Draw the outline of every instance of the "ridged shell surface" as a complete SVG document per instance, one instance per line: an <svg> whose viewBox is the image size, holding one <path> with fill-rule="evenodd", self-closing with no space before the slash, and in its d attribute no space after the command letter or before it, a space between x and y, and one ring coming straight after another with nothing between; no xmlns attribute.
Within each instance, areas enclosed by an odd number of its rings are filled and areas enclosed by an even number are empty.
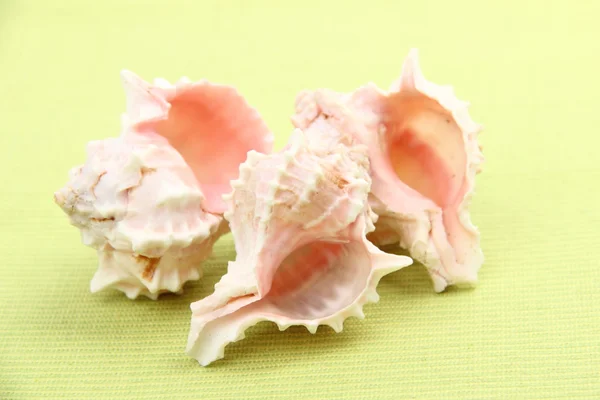
<svg viewBox="0 0 600 400"><path fill-rule="evenodd" d="M201 262L210 255L213 242L228 229L222 216L209 213L203 207L204 197L191 170L180 155L163 140L154 140L129 136L90 142L88 146L88 158L84 164L71 170L70 179L66 186L55 193L55 201L69 217L72 224L81 230L83 243L98 250L99 267L91 283L92 293L111 286L120 290L133 299L141 294L154 299L162 292L179 292L186 281L199 279Z"/></svg>

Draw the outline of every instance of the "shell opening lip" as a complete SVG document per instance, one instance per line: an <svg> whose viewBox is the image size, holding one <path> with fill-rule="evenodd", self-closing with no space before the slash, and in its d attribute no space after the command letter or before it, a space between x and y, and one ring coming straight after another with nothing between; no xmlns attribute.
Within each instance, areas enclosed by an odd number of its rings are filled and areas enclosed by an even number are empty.
<svg viewBox="0 0 600 400"><path fill-rule="evenodd" d="M271 287L264 300L280 312L277 313L290 319L305 320L311 320L327 317L352 304L367 285L370 269L369 254L362 241L347 241L322 239L313 241L298 248L288 255L279 265L274 275Z"/></svg>
<svg viewBox="0 0 600 400"><path fill-rule="evenodd" d="M271 153L273 143L273 135L259 114L234 87L211 83L205 80L193 83L186 79L181 80L173 86L163 79L157 79L151 85L129 71L122 71L121 75L128 99L128 116L130 121L125 134L140 133L147 136L161 136L178 152L192 170L205 197L204 205L207 211L220 214L226 210L221 196L230 190L229 182L238 177L238 166L245 161L248 150L255 150L262 153Z"/></svg>

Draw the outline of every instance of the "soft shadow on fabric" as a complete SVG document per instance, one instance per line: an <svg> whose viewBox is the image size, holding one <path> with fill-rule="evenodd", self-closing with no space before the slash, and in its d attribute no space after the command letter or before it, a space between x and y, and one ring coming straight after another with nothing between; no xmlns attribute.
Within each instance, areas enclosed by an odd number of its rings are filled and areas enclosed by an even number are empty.
<svg viewBox="0 0 600 400"><path fill-rule="evenodd" d="M211 294L215 284L226 271L227 262L235 258L235 252L231 243L226 241L215 246L215 255L207 260L203 266L204 276L198 281L186 284L183 295L166 294L155 301L142 297L135 300L127 299L120 291L106 290L96 294L89 293L89 282L97 261L89 254L71 262L90 266L85 268L72 268L77 274L69 274L63 285L81 287L75 295L78 299L63 299L60 305L54 304L55 308L61 310L57 320L67 337L76 336L93 347L107 345L118 347L130 344L127 338L135 337L141 344L147 338L139 332L155 333L158 328L162 332L164 343L170 343L166 362L176 368L199 369L198 363L184 353L191 316L189 304ZM426 313L430 310L429 304L436 296L463 295L464 291L450 290L442 294L435 294L425 268L418 263L382 278L378 288L381 299L379 304L367 304L364 309L366 320L350 318L345 321L343 331L337 334L329 326L321 326L313 335L303 326L293 326L281 332L274 323L262 322L245 331L246 338L238 342L229 344L225 350L225 357L200 370L211 372L226 369L237 369L249 363L258 363L270 354L285 354L288 359L317 364L322 361L324 354L345 354L364 337L358 333L372 320L381 320L389 317L379 307L394 307L394 318L400 318L405 309ZM94 329L88 328L90 308L94 310ZM403 254L398 249L386 248L389 253ZM110 344L106 336L114 338Z"/></svg>

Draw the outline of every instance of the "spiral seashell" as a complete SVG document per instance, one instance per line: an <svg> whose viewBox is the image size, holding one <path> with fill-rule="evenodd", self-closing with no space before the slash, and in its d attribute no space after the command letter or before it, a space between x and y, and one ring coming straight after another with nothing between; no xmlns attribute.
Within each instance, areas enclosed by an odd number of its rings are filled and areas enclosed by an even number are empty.
<svg viewBox="0 0 600 400"><path fill-rule="evenodd" d="M327 89L300 92L296 101L296 114L291 118L294 125L302 130L325 123L335 128L331 131L347 132L358 142L368 147L372 183L370 200L373 210L379 216L375 231L368 236L377 245L398 243L410 252L411 256L426 266L432 278L436 291L442 291L449 285L470 285L477 281L477 273L483 262L483 256L479 242L479 232L471 221L468 208L474 190L476 174L480 172L483 156L476 139L482 127L469 118L468 104L458 99L450 86L441 86L425 80L419 66L417 50L412 50L404 64L400 78L387 93L371 83L349 94L337 93Z"/></svg>
<svg viewBox="0 0 600 400"><path fill-rule="evenodd" d="M273 136L259 115L234 88L211 83L205 80L193 83L185 77L173 85L163 79L157 79L151 85L129 71L122 71L121 75L126 97L126 111L122 117L122 132L119 138L93 142L88 145L88 159L84 165L73 169L70 182L55 194L55 200L69 216L73 224L81 229L83 242L99 250L100 266L91 283L92 293L111 286L123 291L132 299L142 294L154 299L163 292L179 292L186 281L200 279L200 263L210 255L214 242L229 229L222 215L226 208L221 196L229 190L231 179L237 178L239 165L245 161L248 150L271 152Z"/></svg>
<svg viewBox="0 0 600 400"><path fill-rule="evenodd" d="M373 218L367 200L370 187L367 158L363 146L351 147L338 144L328 151L320 140L309 141L303 132L296 130L289 145L280 152L268 155L250 152L247 161L241 165L239 179L232 182L233 191L224 198L229 207L224 217L229 221L238 257L228 265L228 271L216 285L213 294L190 305L193 312L187 352L203 366L223 357L225 345L242 339L247 328L261 321L274 321L282 330L292 325L304 325L313 334L319 325L328 325L338 332L342 330L344 320L351 316L363 318L362 306L368 301L377 302L378 296L375 289L381 277L412 263L411 258L384 253L366 240L366 234L374 229Z"/></svg>

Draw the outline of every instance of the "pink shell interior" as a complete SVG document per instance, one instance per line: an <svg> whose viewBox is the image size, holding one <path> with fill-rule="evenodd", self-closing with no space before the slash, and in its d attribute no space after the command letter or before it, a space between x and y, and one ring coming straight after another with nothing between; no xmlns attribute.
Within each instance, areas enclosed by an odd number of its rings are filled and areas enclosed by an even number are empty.
<svg viewBox="0 0 600 400"><path fill-rule="evenodd" d="M301 320L312 320L329 316L335 313L354 302L364 289L372 269L369 254L362 241L352 241L345 243L322 241L317 240L302 246L293 251L277 266L270 289L264 297L256 295L243 296L230 299L226 305L214 312L213 319L228 313L244 306L249 302L258 301L263 307L267 307L270 314L276 315L278 319Z"/></svg>
<svg viewBox="0 0 600 400"><path fill-rule="evenodd" d="M468 112L469 103L457 99L451 86L437 84L427 81L420 70L417 51L413 48L405 61L400 78L385 92L371 82L349 94L342 94L326 89L300 92L296 100L296 114L291 118L295 126L306 129L332 121L338 131L351 132L354 139L368 147L372 181L370 202L375 213L379 215L376 231L368 235L369 239L380 245L397 243L409 250L412 256L425 264L434 278L437 291L443 290L448 284L470 284L476 281L476 274L483 261L477 228L471 223L468 208L483 157L476 138L482 127L472 120ZM340 137L331 136L330 141L340 141ZM346 106L351 113L341 112Z"/></svg>
<svg viewBox="0 0 600 400"><path fill-rule="evenodd" d="M383 121L386 128L385 141L391 166L400 180L424 196L430 199L442 208L454 205L462 200L461 189L465 176L466 155L461 131L451 114L440 106L438 102L417 92L399 92L389 96L385 101Z"/></svg>
<svg viewBox="0 0 600 400"><path fill-rule="evenodd" d="M292 319L309 319L322 318L330 315L351 304L364 289L371 270L371 265L368 253L361 242L337 243L330 243L322 241L316 241L299 248L286 257L279 266L274 276L271 288L265 299L273 305L275 309L281 312L281 316ZM336 287L345 289L341 293L335 290Z"/></svg>
<svg viewBox="0 0 600 400"><path fill-rule="evenodd" d="M193 315L187 350L203 366L224 356L224 348L227 344L244 338L244 332L248 327L265 320L275 322L281 331L292 325L303 325L314 334L320 325L328 325L338 332L342 331L344 320L349 317L365 318L362 308L366 302L378 302L376 287L382 276L411 264L410 258L383 253L364 238L366 220L363 214L349 227L347 232L336 237L316 239L294 247L288 254L284 254L275 266L272 283L266 294L242 292L221 302L228 289L221 282L215 286L215 293L191 305Z"/></svg>
<svg viewBox="0 0 600 400"><path fill-rule="evenodd" d="M134 115L133 131L147 135L157 134L167 139L170 145L178 151L195 174L202 192L206 199L204 205L207 211L215 213L223 213L226 208L221 196L231 190L229 182L237 177L239 165L245 161L248 151L253 150L263 153L271 153L273 141L272 134L256 110L251 107L235 88L203 81L195 83L179 83L174 87L162 87L150 85L131 73L126 72L123 77L131 106L128 113Z"/></svg>
<svg viewBox="0 0 600 400"><path fill-rule="evenodd" d="M237 177L239 165L244 162L248 151L255 150L262 152L271 151L265 146L260 146L261 140L257 140L258 135L268 133L268 130L261 120L239 115L240 99L228 93L229 89L215 86L202 85L194 87L179 94L172 101L167 119L158 125L158 133L167 138L172 146L177 149L194 172L206 197L207 208L220 208L221 195L230 191L229 181Z"/></svg>
<svg viewBox="0 0 600 400"><path fill-rule="evenodd" d="M458 263L464 263L463 255L468 253L466 247L471 243L463 241L464 229L459 220L459 209L470 184L466 176L467 157L463 133L452 114L441 106L437 101L418 92L406 90L391 94L383 99L382 120L386 128L383 145L387 153L390 167L401 182L433 202L444 211L442 215L447 240L455 250L455 256Z"/></svg>

